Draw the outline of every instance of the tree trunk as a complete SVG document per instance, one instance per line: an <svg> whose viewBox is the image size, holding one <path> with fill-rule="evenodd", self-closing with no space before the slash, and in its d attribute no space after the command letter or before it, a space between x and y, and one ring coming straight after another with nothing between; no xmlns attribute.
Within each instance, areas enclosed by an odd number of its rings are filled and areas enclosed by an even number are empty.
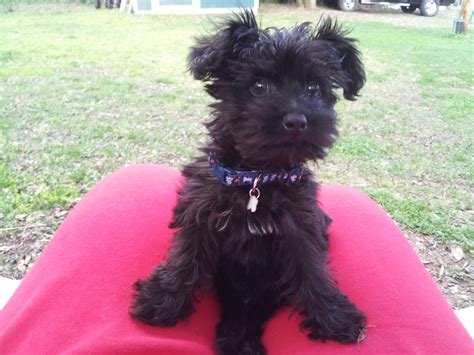
<svg viewBox="0 0 474 355"><path fill-rule="evenodd" d="M460 12L460 16L463 20L464 24L462 32L466 33L468 29L469 21L471 13L471 0L463 0L461 5Z"/></svg>

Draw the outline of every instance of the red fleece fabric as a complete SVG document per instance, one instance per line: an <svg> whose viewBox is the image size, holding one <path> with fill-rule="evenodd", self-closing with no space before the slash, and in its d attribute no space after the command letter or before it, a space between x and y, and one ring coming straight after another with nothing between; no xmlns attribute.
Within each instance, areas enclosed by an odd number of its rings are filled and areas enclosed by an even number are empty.
<svg viewBox="0 0 474 355"><path fill-rule="evenodd" d="M139 165L125 168L107 177L88 193L70 213L52 240L10 301L0 313L0 354L115 353L174 354L212 354L215 328L220 313L213 293L205 294L190 319L171 328L152 327L130 319L128 310L132 295L132 285L137 279L146 277L165 256L173 232L168 227L177 198L176 192L181 180L179 172L167 167L155 165ZM281 309L266 325L263 340L269 354L368 354L408 353L427 354L474 354L473 341L462 326L396 225L378 205L365 195L351 188L342 186L321 186L319 198L322 207L333 220L330 230L330 263L340 287L358 307L367 313L369 328L366 340L359 344L344 345L333 342L313 342L297 329L301 318L297 314L289 319L289 309Z"/></svg>

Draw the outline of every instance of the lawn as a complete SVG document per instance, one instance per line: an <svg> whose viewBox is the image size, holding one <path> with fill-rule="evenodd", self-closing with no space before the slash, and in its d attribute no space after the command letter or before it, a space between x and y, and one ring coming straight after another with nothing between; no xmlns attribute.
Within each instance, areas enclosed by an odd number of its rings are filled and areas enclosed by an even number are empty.
<svg viewBox="0 0 474 355"><path fill-rule="evenodd" d="M57 6L0 13L0 274L20 278L75 202L102 177L127 163L156 162L179 167L193 158L198 143L206 138L201 122L208 116L207 104L211 101L186 71L186 55L193 36L205 33L212 27L206 16L134 16L83 6ZM473 276L468 265L474 251L473 197L474 193L473 126L474 108L472 65L473 34L455 36L450 34L450 27L441 25L434 20L403 14L370 15L358 13L341 16L343 24L353 29L352 36L358 39L367 71L367 83L358 102L339 102L341 137L325 162L311 165L321 182L347 184L363 190L382 205L403 229L423 258L433 258L450 279L472 285ZM307 20L317 21L323 10L304 11L265 5L259 15L264 26L284 26ZM454 244L461 246L466 254L460 262L436 260ZM388 16L402 21L383 21Z"/></svg>

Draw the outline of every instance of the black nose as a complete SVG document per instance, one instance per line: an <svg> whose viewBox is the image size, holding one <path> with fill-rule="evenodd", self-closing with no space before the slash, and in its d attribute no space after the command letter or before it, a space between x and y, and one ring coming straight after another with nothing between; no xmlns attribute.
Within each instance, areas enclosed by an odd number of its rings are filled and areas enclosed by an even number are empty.
<svg viewBox="0 0 474 355"><path fill-rule="evenodd" d="M290 113L285 116L283 120L283 125L288 132L299 132L304 131L307 127L307 120L304 114L300 114Z"/></svg>

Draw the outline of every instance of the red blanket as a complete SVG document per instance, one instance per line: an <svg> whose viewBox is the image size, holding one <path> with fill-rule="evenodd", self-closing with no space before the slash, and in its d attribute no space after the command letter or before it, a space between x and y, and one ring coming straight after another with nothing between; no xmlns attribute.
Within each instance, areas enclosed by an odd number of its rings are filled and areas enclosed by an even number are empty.
<svg viewBox="0 0 474 355"><path fill-rule="evenodd" d="M213 293L205 295L188 321L171 328L152 327L133 320L128 315L134 280L146 277L165 255L172 233L167 226L170 221L180 177L178 172L169 168L155 165L142 165L125 168L103 180L74 208L6 307L0 313L0 354L17 354L97 353L211 354L219 312ZM333 342L311 342L298 329L299 315L289 318L289 309L281 309L267 324L263 339L269 354L311 354L358 353L474 354L473 341L462 326L396 225L379 206L362 193L344 186L322 186L319 197L322 207L333 220L330 232L330 263L339 286L358 307L367 313L370 326L365 341L359 344L344 345Z"/></svg>

